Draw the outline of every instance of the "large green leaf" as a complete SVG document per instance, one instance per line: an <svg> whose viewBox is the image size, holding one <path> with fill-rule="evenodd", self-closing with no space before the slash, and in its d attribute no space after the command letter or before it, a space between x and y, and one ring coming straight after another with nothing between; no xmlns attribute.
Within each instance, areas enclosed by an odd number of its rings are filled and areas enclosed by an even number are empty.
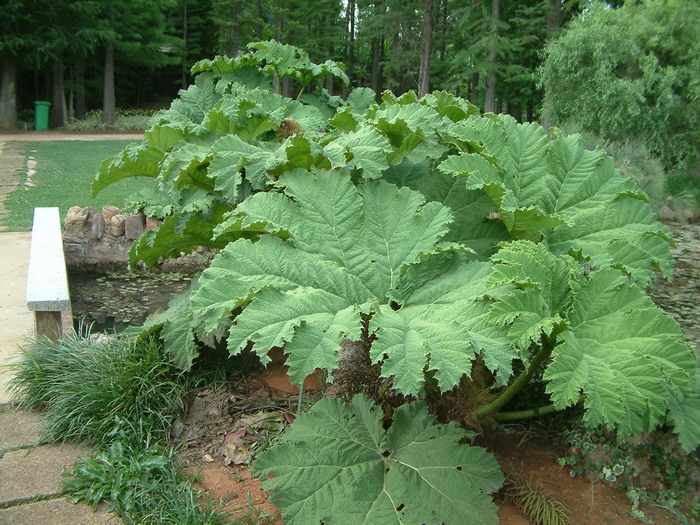
<svg viewBox="0 0 700 525"><path fill-rule="evenodd" d="M384 172L383 179L400 186L406 186L423 194L429 201L437 201L451 209L454 219L444 240L458 242L466 245L482 258L486 259L495 252L497 243L511 239L508 231L502 221L495 218L496 208L487 195L481 189L468 190L462 177L454 177L440 171L431 171L431 162L427 159L416 163L405 160L396 166L392 166Z"/></svg>
<svg viewBox="0 0 700 525"><path fill-rule="evenodd" d="M429 414L424 403L414 403L399 407L394 414L394 422L389 430L383 430L383 411L362 396L356 396L349 405L331 397L319 401L288 428L275 446L260 454L254 464L255 475L264 476L263 487L272 491L271 500L282 510L283 518L288 525L319 523L344 525L459 524L498 524L495 506L489 496L501 486L503 478L495 458L481 448L459 443L467 434L453 423L441 425Z"/></svg>
<svg viewBox="0 0 700 525"><path fill-rule="evenodd" d="M209 111L214 108L221 97L214 89L214 81L212 75L208 73L202 73L196 77L194 85L189 86L187 90L180 90L179 98L174 100L169 109L161 112L153 119L158 123L167 123L170 127L179 128L186 134L201 135L207 133L206 120Z"/></svg>
<svg viewBox="0 0 700 525"><path fill-rule="evenodd" d="M542 245L526 241L516 241L503 246L492 259L495 263L488 282L491 287L508 283L515 285L515 289L501 295L498 302L491 308L491 320L499 324L511 324L508 337L521 347L527 347L531 343L539 344L542 334L552 337L561 331L565 325L565 316L571 305L578 280L583 272L579 264L569 257L556 257Z"/></svg>
<svg viewBox="0 0 700 525"><path fill-rule="evenodd" d="M219 202L209 208L206 213L196 213L191 210L180 215L174 215L166 218L157 230L147 230L132 245L129 257L130 264L134 266L140 261L149 266L154 266L168 258L176 258L185 254L191 253L201 246L220 249L226 246L230 242L242 236L238 231L214 238L214 229L221 221L228 208Z"/></svg>
<svg viewBox="0 0 700 525"><path fill-rule="evenodd" d="M487 118L469 119L459 124L461 138L478 139L485 147L480 153L467 152L447 158L439 167L443 172L459 177L467 177L467 189L482 190L490 198L511 235L517 239L543 240L554 254L570 254L589 261L594 267L616 267L626 272L640 285L647 285L655 276L649 267L656 266L665 276L670 277L672 260L668 246L670 239L666 228L659 224L645 197L632 180L621 176L610 159L601 152L584 150L579 137L558 137L550 142L542 128L533 124L518 124L509 116Z"/></svg>
<svg viewBox="0 0 700 525"><path fill-rule="evenodd" d="M670 400L669 386L681 393L689 393L696 360L693 350L683 341L681 329L673 319L656 307L640 288L628 283L620 271L608 269L593 272L577 293L571 310L568 315L569 330L562 335L563 342L554 349L552 362L545 371L544 379L548 381L547 389L558 409L577 403L580 395L584 394L585 420L590 426L605 425L619 428L621 435L628 436L644 431L648 432L664 420Z"/></svg>
<svg viewBox="0 0 700 525"><path fill-rule="evenodd" d="M505 380L511 375L510 362L518 354L507 341L505 330L488 323L489 302L484 299L488 266L480 263L465 264L461 246L442 246L438 242L446 232L451 217L448 209L436 202L426 203L422 194L375 180L358 190L346 175L335 172L310 173L298 171L281 176L279 183L285 194L256 194L240 205L227 223L226 231L245 230L251 223L267 231L283 233L287 240L265 234L256 244L241 240L231 243L201 276L199 289L192 297L193 315L205 319L205 331L212 331L238 307L246 306L231 328L228 341L230 352L237 353L253 342L255 350L264 362L271 347L285 345L292 380L299 382L318 367L330 371L337 367L339 346L345 339L360 339L365 316L374 316L369 328L376 338L371 355L374 362L382 362L382 375L394 377L394 389L407 394L417 394L424 384L423 370L436 368L439 388L446 390L455 386L481 351L488 353L487 366ZM406 283L412 280L422 284L417 288Z"/></svg>
<svg viewBox="0 0 700 525"><path fill-rule="evenodd" d="M675 431L678 435L678 439L681 445L686 452L690 452L696 449L700 444L700 381L696 381L695 387L692 394L687 396L679 395L674 391L671 392L671 396L669 404L669 419L673 422Z"/></svg>
<svg viewBox="0 0 700 525"><path fill-rule="evenodd" d="M154 178L158 176L161 163L164 158L164 153L158 149L148 146L145 142L140 144L135 143L129 145L119 153L103 161L100 166L97 174L92 183L92 192L94 196L110 184L129 177L145 177Z"/></svg>

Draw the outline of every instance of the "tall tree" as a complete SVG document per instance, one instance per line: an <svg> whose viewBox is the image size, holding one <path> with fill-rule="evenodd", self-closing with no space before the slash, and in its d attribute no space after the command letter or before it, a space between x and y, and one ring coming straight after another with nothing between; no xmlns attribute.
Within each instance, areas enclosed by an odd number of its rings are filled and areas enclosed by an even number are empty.
<svg viewBox="0 0 700 525"><path fill-rule="evenodd" d="M434 4L433 0L422 0L423 10L424 10L423 23L421 57L419 73L418 92L420 97L426 95L430 90L430 70L432 49L433 27L433 14Z"/></svg>
<svg viewBox="0 0 700 525"><path fill-rule="evenodd" d="M33 9L26 9L27 3L36 8L33 2L24 2L20 0L8 0L0 5L0 129L15 129L17 122L17 64L18 56L30 53L40 44L40 38L31 30L36 22L37 12Z"/></svg>
<svg viewBox="0 0 700 525"><path fill-rule="evenodd" d="M115 37L113 36L105 41L104 60L103 108L102 118L105 125L114 125L116 122L116 106L114 81ZM111 0L107 7L107 12L108 28L111 35L114 35L115 29L115 14L113 2Z"/></svg>
<svg viewBox="0 0 700 525"><path fill-rule="evenodd" d="M566 29L562 35L546 47L546 59L542 67L542 82L545 89L544 112L556 124L569 122L609 140L638 139L651 151L659 155L667 167L700 165L700 28L697 24L687 22L700 19L700 5L696 2L685 2L681 0L646 0L626 3L617 10L603 4L593 5Z"/></svg>
<svg viewBox="0 0 700 525"><path fill-rule="evenodd" d="M499 33L500 9L500 0L492 0L491 17L492 22L491 35L491 41L489 45L488 59L489 67L487 78L487 87L484 112L495 112L496 108L495 104L496 90L497 42Z"/></svg>

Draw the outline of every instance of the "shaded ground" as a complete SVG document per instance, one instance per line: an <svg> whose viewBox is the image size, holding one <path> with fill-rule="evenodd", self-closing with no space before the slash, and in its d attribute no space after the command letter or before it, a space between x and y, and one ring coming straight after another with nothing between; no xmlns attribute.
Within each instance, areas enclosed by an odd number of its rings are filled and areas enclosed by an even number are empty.
<svg viewBox="0 0 700 525"><path fill-rule="evenodd" d="M208 388L198 392L188 416L175 424L177 438L185 442L177 458L190 473L198 475L200 487L216 500L220 499L237 518L247 516L256 518L250 523L281 525L277 509L269 502L258 480L250 475L247 464L258 447L264 446L292 419L298 398L288 380L283 366L278 366L264 373L262 377L248 382L230 383L216 390ZM601 524L632 525L642 523L630 515L631 505L624 494L613 484L599 479L596 475L571 477L569 467L559 465L557 459L565 455L565 451L554 446L545 437L523 426L518 430L491 432L476 443L495 453L504 471L517 473L540 491L551 494L566 505L575 525ZM513 505L498 501L500 523L506 525L525 525L529 523ZM650 524L664 525L677 523L660 509L642 506ZM318 397L320 393L313 383L305 385L305 392L311 392L311 397Z"/></svg>

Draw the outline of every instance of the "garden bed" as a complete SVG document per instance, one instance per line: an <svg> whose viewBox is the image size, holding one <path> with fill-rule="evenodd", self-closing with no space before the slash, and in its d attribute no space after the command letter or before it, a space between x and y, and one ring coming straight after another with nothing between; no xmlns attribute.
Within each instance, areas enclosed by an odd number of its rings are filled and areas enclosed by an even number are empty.
<svg viewBox="0 0 700 525"><path fill-rule="evenodd" d="M247 516L257 523L281 523L257 480L250 475L247 467L256 450L265 446L293 419L298 399L298 389L290 384L280 355L274 364L260 375L226 382L217 388L209 386L193 393L194 401L187 416L175 422L172 435L181 443L177 460L190 472L197 475L200 485L215 499L220 499L239 517ZM589 470L582 475L572 476L570 466L560 464L559 458L570 455L571 451L553 445L557 432L551 425L546 428L535 425L507 425L488 433L488 440L478 443L494 452L505 470L519 474L525 481L554 496L565 504L575 523L599 523L614 522L622 525L641 523L629 513L633 506L618 485L601 479L600 472ZM166 307L171 296L189 286L192 276L179 273L113 273L105 275L71 275L71 288L76 318L84 318L101 326L111 323L141 324L146 316ZM676 265L673 282L658 281L651 294L655 301L678 320L691 343L700 348L700 317L696 301L700 293L700 224L669 224L678 245L673 250ZM502 524L523 524L527 522L512 504L501 501L499 515ZM641 506L645 516L655 524L676 523L676 519L657 507ZM304 403L310 403L322 396L321 384L312 379L305 387Z"/></svg>

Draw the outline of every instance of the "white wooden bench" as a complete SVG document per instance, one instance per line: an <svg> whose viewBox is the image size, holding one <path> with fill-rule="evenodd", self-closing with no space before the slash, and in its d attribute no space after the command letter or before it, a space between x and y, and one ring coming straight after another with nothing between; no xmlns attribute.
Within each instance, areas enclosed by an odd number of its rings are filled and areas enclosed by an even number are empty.
<svg viewBox="0 0 700 525"><path fill-rule="evenodd" d="M72 316L60 221L58 207L35 208L32 231L26 295L28 309L35 312L35 327L38 336L45 336L55 341L62 336L63 329L72 326Z"/></svg>

